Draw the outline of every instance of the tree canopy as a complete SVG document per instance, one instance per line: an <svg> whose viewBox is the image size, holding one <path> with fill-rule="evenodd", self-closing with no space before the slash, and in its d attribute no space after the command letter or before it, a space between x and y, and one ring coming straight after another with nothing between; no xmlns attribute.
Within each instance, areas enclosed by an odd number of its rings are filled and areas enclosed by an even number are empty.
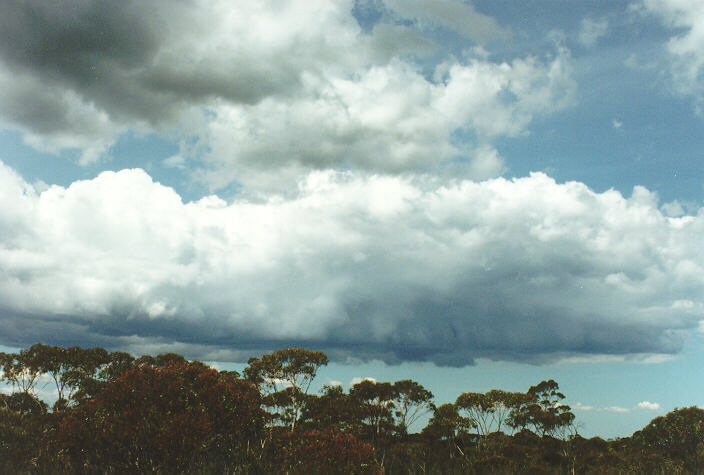
<svg viewBox="0 0 704 475"><path fill-rule="evenodd" d="M584 439L577 433L573 414L555 380L542 381L522 393L494 389L485 393L465 391L452 403L435 404L433 394L417 382L407 379L394 382L363 380L346 390L341 386L324 386L317 395L310 391L318 370L328 362L327 354L294 347L251 358L241 377L237 371L219 371L174 353L138 356L101 349L64 348L38 344L14 354L0 354L2 378L13 390L10 394L0 393L0 473L383 473L701 473L704 450L704 410L694 407L678 409L656 418L632 437L609 441L598 438ZM57 394L53 407L38 397L47 386ZM419 426L425 414L430 415L424 428Z"/></svg>

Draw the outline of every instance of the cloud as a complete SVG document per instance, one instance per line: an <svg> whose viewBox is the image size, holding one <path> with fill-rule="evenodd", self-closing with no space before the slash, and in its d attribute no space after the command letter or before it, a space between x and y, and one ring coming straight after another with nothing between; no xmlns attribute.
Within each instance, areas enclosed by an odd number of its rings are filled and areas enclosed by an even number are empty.
<svg viewBox="0 0 704 475"><path fill-rule="evenodd" d="M623 413L626 413L630 412L630 409L621 407L619 406L609 406L602 409L607 412Z"/></svg>
<svg viewBox="0 0 704 475"><path fill-rule="evenodd" d="M23 138L25 142L36 149L56 153L65 149L80 149L79 162L84 165L98 161L107 151L122 127L114 122L106 111L101 110L72 90L45 84L40 77L21 72L13 72L0 64L0 126L18 128L24 132Z"/></svg>
<svg viewBox="0 0 704 475"><path fill-rule="evenodd" d="M118 116L160 122L182 104L217 97L235 102L254 103L272 94L284 94L297 86L301 71L341 68L358 62L358 54L346 50L346 46L358 39L359 27L351 13L352 1L266 2L257 5L217 2L185 1L177 3L162 1L51 2L11 0L3 3L0 28L1 47L0 54L9 67L39 75L57 84L78 91L103 108Z"/></svg>
<svg viewBox="0 0 704 475"><path fill-rule="evenodd" d="M578 402L571 407L574 409L580 411L591 411L602 412L623 413L627 413L631 411L631 409L618 406L610 406L600 407L585 405L580 402Z"/></svg>
<svg viewBox="0 0 704 475"><path fill-rule="evenodd" d="M174 190L154 182L140 169L101 173L96 178L38 192L4 164L0 169L0 318L3 328L3 344L24 347L36 342L132 349L136 352L177 351L202 360L242 360L258 351L295 345L325 349L337 360L431 361L443 365L469 365L477 358L540 362L572 355L676 354L690 330L697 327L704 313L704 252L700 238L704 225L702 215L673 218L661 214L655 195L638 186L628 199L613 190L598 194L577 182L559 184L541 172L522 179L448 182L424 175L397 177L348 172L314 172L298 183L298 194L254 203L241 199L228 203L214 196L185 204Z"/></svg>
<svg viewBox="0 0 704 475"><path fill-rule="evenodd" d="M422 26L428 25L445 27L480 43L498 40L506 40L509 36L509 31L501 26L491 17L477 12L471 3L455 0L437 0L433 2L428 2L420 0L383 0L386 5L402 18L415 20Z"/></svg>
<svg viewBox="0 0 704 475"><path fill-rule="evenodd" d="M292 95L300 85L301 74L349 74L377 55L351 13L352 0L331 2L324 0L247 3L155 0L147 2L127 1L78 2L65 0L54 2L8 0L0 5L0 115L7 123L25 131L30 143L51 150L76 147L89 150L84 154L83 162L95 161L115 139L115 135L128 129L166 131L176 128L185 128L202 113L201 109L218 100L233 103L254 104L267 97Z"/></svg>
<svg viewBox="0 0 704 475"><path fill-rule="evenodd" d="M654 403L646 401L643 401L629 408L618 406L612 406L598 407L585 405L578 401L573 407L573 409L583 411L611 412L614 413L629 413L635 410L661 411L662 407L658 403Z"/></svg>
<svg viewBox="0 0 704 475"><path fill-rule="evenodd" d="M525 134L534 118L549 114L572 103L575 89L568 52L562 49L543 58L528 57L496 62L467 53L462 61L447 55L426 59L437 47L426 35L424 24L453 29L477 41L504 38L505 32L492 18L477 12L471 4L455 1L387 3L388 14L365 30L353 14L358 3L351 0L237 2L192 0L170 1L47 2L10 0L0 5L0 126L17 129L32 147L52 152L75 149L84 165L105 159L118 136L130 130L160 134L182 143L181 157L191 164L204 163L195 175L215 188L235 183L266 192L289 187L312 170L349 169L386 173L426 172L439 164L466 164L462 177L485 178L505 170L494 144L497 138Z"/></svg>
<svg viewBox="0 0 704 475"><path fill-rule="evenodd" d="M637 10L660 18L664 25L677 31L666 44L670 62L670 71L674 87L679 93L694 97L697 107L700 112L704 98L704 42L704 4L697 0L643 0L638 6Z"/></svg>
<svg viewBox="0 0 704 475"><path fill-rule="evenodd" d="M584 47L591 47L595 45L599 39L603 37L607 34L608 26L608 21L606 17L599 18L601 19L584 18L581 23L577 39Z"/></svg>
<svg viewBox="0 0 704 475"><path fill-rule="evenodd" d="M429 55L437 50L437 46L431 41L423 36L416 30L410 27L400 25L384 23L379 23L374 26L369 43L375 57L380 63L387 62L392 58L396 56L413 56L424 57Z"/></svg>
<svg viewBox="0 0 704 475"><path fill-rule="evenodd" d="M610 363L635 362L641 364L658 364L677 359L677 356L673 354L625 354L619 355L615 354L607 355L603 354L593 355L584 355L563 357L559 359L559 363L576 364L582 364L586 363L593 364Z"/></svg>
<svg viewBox="0 0 704 475"><path fill-rule="evenodd" d="M638 403L636 407L640 409L643 409L653 411L659 411L663 410L659 403L655 403L647 401L643 401L639 403Z"/></svg>
<svg viewBox="0 0 704 475"><path fill-rule="evenodd" d="M174 168L182 170L186 168L185 163L185 159L181 155L177 154L166 158L162 161L163 165L169 168Z"/></svg>
<svg viewBox="0 0 704 475"><path fill-rule="evenodd" d="M676 200L668 202L661 205L661 209L664 214L668 216L677 217L681 216L685 214L684 208L680 202Z"/></svg>
<svg viewBox="0 0 704 475"><path fill-rule="evenodd" d="M349 169L385 173L424 172L451 163L458 157L465 166L462 170L456 161L453 174L475 179L493 177L505 170L503 161L490 143L497 137L523 135L534 117L549 114L572 103L575 89L570 70L568 53L564 50L550 61L542 62L535 58L517 59L509 63L494 63L479 59L471 59L465 63L444 63L436 68L434 82L406 63L396 60L383 67L374 67L353 78L331 78L321 82L320 78L308 77L303 80L305 92L294 99L267 99L255 105L223 104L213 109L213 118L199 135L210 150L206 157L205 179L216 187L236 181L251 189L282 189L312 169Z"/></svg>

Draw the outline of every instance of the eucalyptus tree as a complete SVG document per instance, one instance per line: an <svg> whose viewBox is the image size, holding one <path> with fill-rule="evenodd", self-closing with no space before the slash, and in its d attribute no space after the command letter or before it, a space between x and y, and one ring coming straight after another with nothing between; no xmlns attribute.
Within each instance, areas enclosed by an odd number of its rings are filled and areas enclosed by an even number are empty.
<svg viewBox="0 0 704 475"><path fill-rule="evenodd" d="M36 392L36 387L42 372L40 359L37 344L28 349L24 349L17 353L0 353L0 368L2 372L1 376L2 380L10 384L14 389L16 388L21 392L34 395Z"/></svg>
<svg viewBox="0 0 704 475"><path fill-rule="evenodd" d="M433 394L417 382L410 380L401 380L393 383L393 391L394 413L396 426L400 433L406 434L409 427L421 417L429 412L433 411L435 407L433 403Z"/></svg>
<svg viewBox="0 0 704 475"><path fill-rule="evenodd" d="M351 387L349 392L351 399L359 409L359 420L365 432L365 436L371 440L375 440L392 433L394 426L395 390L392 384L387 382L377 382L369 379L365 379Z"/></svg>
<svg viewBox="0 0 704 475"><path fill-rule="evenodd" d="M306 402L311 385L320 367L327 365L328 361L327 355L320 351L309 350L301 348L288 348L263 355L261 358L250 358L244 372L246 378L258 386L264 398L264 404L273 412L272 416L294 431Z"/></svg>
<svg viewBox="0 0 704 475"><path fill-rule="evenodd" d="M704 428L704 410L698 407L692 407L676 409L663 416L655 417L646 427L634 434L633 438L636 444L640 446L644 452L662 456L666 460L672 460L682 464L689 473L701 473L703 468Z"/></svg>
<svg viewBox="0 0 704 475"><path fill-rule="evenodd" d="M469 392L461 394L457 399L455 405L457 409L464 417L466 426L476 429L481 441L486 439L491 433L502 431L511 416L520 406L523 399L521 393L509 392L495 389L485 393L477 393Z"/></svg>
<svg viewBox="0 0 704 475"><path fill-rule="evenodd" d="M308 398L300 420L306 424L306 428L310 428L314 430L322 430L345 431L359 434L359 430L360 426L358 418L359 412L358 407L348 394L344 392L342 386L332 386L324 385L320 392L320 396L313 398Z"/></svg>
<svg viewBox="0 0 704 475"><path fill-rule="evenodd" d="M86 349L75 346L70 348L37 344L29 348L34 350L41 372L50 376L55 385L58 397L54 406L55 410L63 409L71 402L82 387L90 385L97 377L100 369L109 362L108 352L102 348L94 348Z"/></svg>
<svg viewBox="0 0 704 475"><path fill-rule="evenodd" d="M574 423L575 416L568 405L560 403L565 397L559 390L558 383L552 380L542 381L528 390L520 404L511 414L508 423L515 428L524 428L530 425L535 432L542 436L555 434Z"/></svg>
<svg viewBox="0 0 704 475"><path fill-rule="evenodd" d="M250 382L223 375L201 363L172 361L162 366L135 365L110 382L91 400L68 410L50 414L51 429L47 433L47 460L43 461L44 467L50 467L53 458L62 463L68 473L247 473L246 466L251 455L251 444L259 439L262 421L259 392Z"/></svg>
<svg viewBox="0 0 704 475"><path fill-rule="evenodd" d="M446 403L435 408L427 426L423 429L422 433L425 438L439 442L446 446L448 456L450 460L454 458L456 454L463 456L465 455L458 443L459 435L465 432L468 427L467 419L460 416L457 406L451 403Z"/></svg>

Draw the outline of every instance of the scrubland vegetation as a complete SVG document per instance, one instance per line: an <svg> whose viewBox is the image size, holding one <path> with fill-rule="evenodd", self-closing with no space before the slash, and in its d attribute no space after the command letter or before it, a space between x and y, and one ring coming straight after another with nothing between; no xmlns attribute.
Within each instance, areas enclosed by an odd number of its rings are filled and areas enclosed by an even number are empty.
<svg viewBox="0 0 704 475"><path fill-rule="evenodd" d="M63 348L37 344L16 354L0 354L1 378L13 388L12 394L0 394L0 472L5 473L346 473L435 474L476 473L701 473L704 463L704 411L695 407L679 409L657 418L630 437L607 441L597 437L586 439L579 435L573 414L554 380L543 381L521 393L498 391L459 394L454 404L434 405L432 393L415 381L378 382L365 379L346 392L339 386L325 386L317 395L308 392L319 368L329 362L325 353L292 347L251 359L243 373L217 370L174 353L136 357L124 352L109 352L101 348ZM51 407L36 396L47 380L58 398ZM427 424L419 433L409 433L408 428L425 415L431 415Z"/></svg>

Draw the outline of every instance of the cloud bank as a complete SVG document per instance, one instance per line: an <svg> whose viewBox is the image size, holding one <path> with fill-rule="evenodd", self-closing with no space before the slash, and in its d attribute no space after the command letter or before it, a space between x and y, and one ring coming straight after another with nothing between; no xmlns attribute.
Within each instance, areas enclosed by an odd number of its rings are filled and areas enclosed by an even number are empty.
<svg viewBox="0 0 704 475"><path fill-rule="evenodd" d="M701 237L704 216L664 217L653 194L638 187L628 199L613 190L598 194L577 182L559 184L542 173L514 180L460 181L448 184L429 177L404 178L345 172L314 172L301 182L296 196L252 203L241 200L229 204L214 196L187 203L139 169L103 173L91 180L75 182L67 188L52 186L39 194L7 166L0 167L0 315L7 341L22 347L38 340L123 346L139 341L140 347L179 345L197 355L242 358L247 348L274 348L294 344L326 349L338 360L348 357L389 361L431 361L443 365L469 365L478 357L507 360L538 361L574 354L674 353L680 349L687 332L702 320L704 279Z"/></svg>

